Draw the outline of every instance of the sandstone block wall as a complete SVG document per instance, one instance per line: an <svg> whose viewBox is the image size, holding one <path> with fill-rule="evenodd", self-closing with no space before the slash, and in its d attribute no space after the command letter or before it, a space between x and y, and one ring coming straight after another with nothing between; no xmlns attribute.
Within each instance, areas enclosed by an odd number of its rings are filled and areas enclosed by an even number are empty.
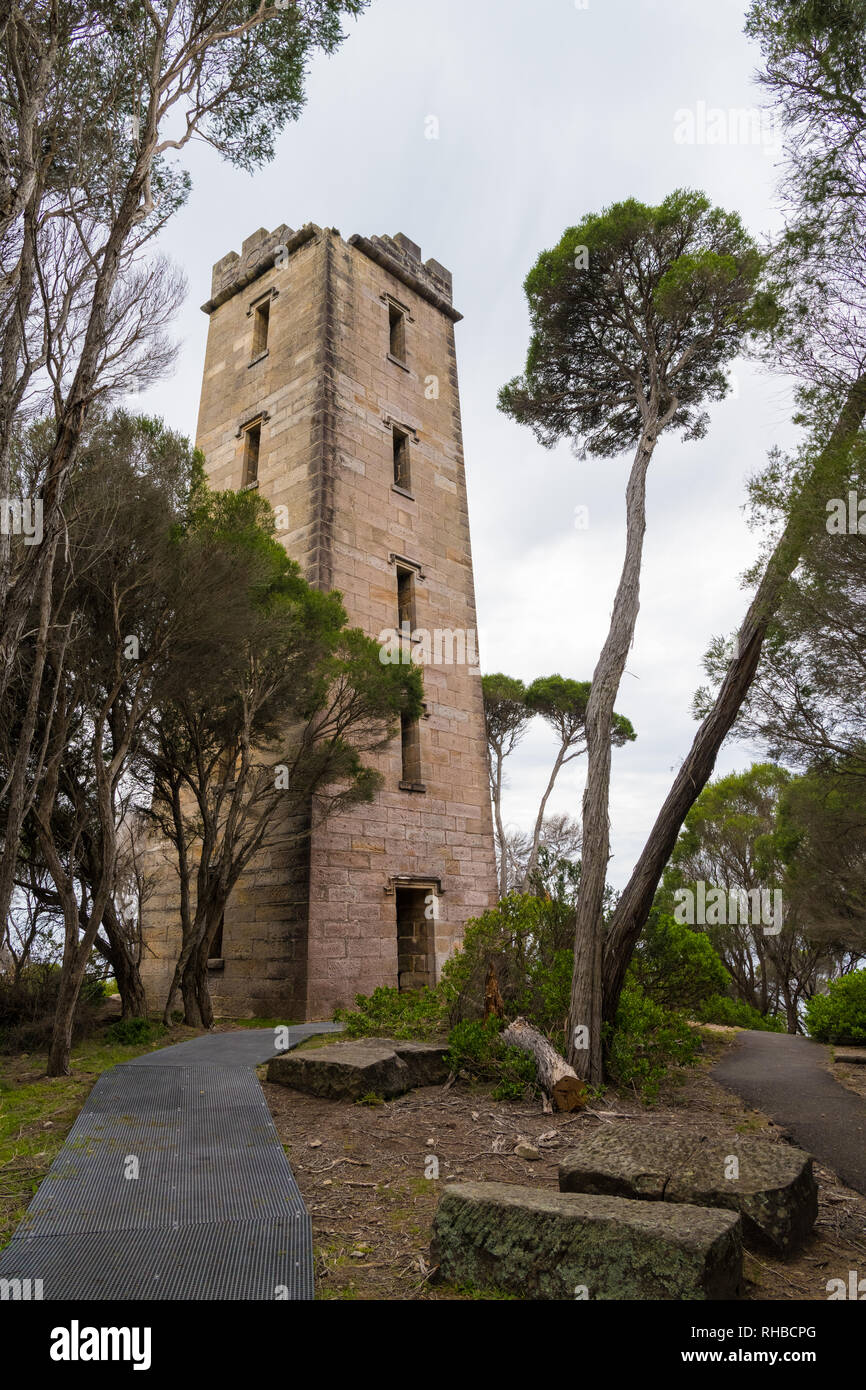
<svg viewBox="0 0 866 1390"><path fill-rule="evenodd" d="M495 870L480 678L473 648L476 619L463 455L450 274L405 237L344 238L312 225L258 232L215 266L197 439L214 488L237 488L244 482L245 428L259 424L258 487L277 509L278 535L313 584L340 590L351 621L374 637L398 626L397 570L412 574L415 630L429 633L432 662L424 665L426 711L417 735L420 774L405 782L400 738L377 760L385 785L374 803L315 827L304 852L289 847L279 825L232 895L223 930L223 968L211 976L216 1012L320 1018L378 985L401 985L398 940L406 958L406 909L429 898L429 975L433 978L462 934L465 921L496 901ZM167 984L174 934L172 874L164 872L149 911L147 981L151 993ZM394 485L394 427L408 448L409 486ZM260 305L267 304L267 350L254 354L254 318ZM391 352L390 323L402 314L402 361Z"/></svg>

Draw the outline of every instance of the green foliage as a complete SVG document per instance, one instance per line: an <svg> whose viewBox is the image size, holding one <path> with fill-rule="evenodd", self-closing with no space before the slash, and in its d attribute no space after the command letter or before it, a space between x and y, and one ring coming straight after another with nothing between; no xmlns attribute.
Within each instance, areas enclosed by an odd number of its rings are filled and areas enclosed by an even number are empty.
<svg viewBox="0 0 866 1390"><path fill-rule="evenodd" d="M499 407L518 422L530 425L541 444L548 448L569 437L587 454L609 458L636 444L644 427L640 401L653 379L661 411L673 409L665 428L682 428L688 438L700 437L706 430L705 402L722 398L730 387L722 367L739 350L743 335L751 329L762 258L737 215L713 207L702 193L678 189L656 207L630 199L613 205L567 229L554 249L542 252L525 281L532 331L524 374L501 388Z"/></svg>
<svg viewBox="0 0 866 1390"><path fill-rule="evenodd" d="M695 1029L690 1028L684 1014L666 1009L649 997L633 977L628 975L621 994L614 1027L605 1026L608 1067L617 1085L633 1087L649 1105L657 1101L661 1084L672 1068L681 1068L694 1064L701 1047L700 1039Z"/></svg>
<svg viewBox="0 0 866 1390"><path fill-rule="evenodd" d="M850 756L838 755L834 765L811 768L804 775L793 779L780 802L777 835L779 854L786 864L789 900L814 929L837 943L862 952L865 943L863 928L866 913L866 743L856 739ZM860 730L844 731L838 708L811 723L813 732L832 722L837 748L845 736L862 734L866 718L866 709L852 689L848 710L849 724L860 723ZM835 644L846 648L853 662L859 659L856 639ZM840 628L834 627L827 632L838 639ZM866 606L861 606L861 621L866 615Z"/></svg>
<svg viewBox="0 0 866 1390"><path fill-rule="evenodd" d="M701 877L709 883L732 887L769 886L780 872L774 835L775 819L780 796L790 780L790 773L772 762L755 763L743 773L737 772L718 778L705 786L689 811L671 859L672 869L684 868L686 883Z"/></svg>
<svg viewBox="0 0 866 1390"><path fill-rule="evenodd" d="M85 976L82 984L80 998L85 1002L91 1004L99 1004L105 999L107 991L105 981L100 977L88 972Z"/></svg>
<svg viewBox="0 0 866 1390"><path fill-rule="evenodd" d="M696 1009L696 1018L701 1022L763 1031L786 1032L785 1021L777 1015L763 1015L756 1009L743 1000L731 998L727 995L718 994L705 999Z"/></svg>
<svg viewBox="0 0 866 1390"><path fill-rule="evenodd" d="M528 717L525 708L526 687L522 681L517 678L510 677L502 673L492 673L482 676L482 687L486 709L494 712L507 725L516 717L525 721Z"/></svg>
<svg viewBox="0 0 866 1390"><path fill-rule="evenodd" d="M488 969L492 963L507 1016L525 1015L559 1047L563 1047L570 995L572 966L573 916L570 905L554 898L547 899L528 894L511 893L479 918L467 922L462 947L443 965L441 985L450 1005L453 1022L482 1016Z"/></svg>
<svg viewBox="0 0 866 1390"><path fill-rule="evenodd" d="M113 1043L136 1046L149 1043L156 1040L165 1034L166 1030L161 1022L139 1017L119 1020L106 1029L106 1040Z"/></svg>
<svg viewBox="0 0 866 1390"><path fill-rule="evenodd" d="M494 1099L519 1100L537 1092L535 1060L528 1054L501 1041L503 1021L492 1016L485 1021L477 1020L459 1022L451 1031L449 1038L448 1064L452 1072L468 1074L475 1081L497 1082L492 1094Z"/></svg>
<svg viewBox="0 0 866 1390"><path fill-rule="evenodd" d="M591 690L591 682L574 680L555 674L551 676L537 678L526 688L525 703L528 709L542 717L556 732L565 746L571 746L582 736L585 728L586 712ZM614 746L621 746L626 742L636 740L636 734L630 720L614 712L611 740Z"/></svg>
<svg viewBox="0 0 866 1390"><path fill-rule="evenodd" d="M527 708L525 701L526 689L522 681L501 673L491 673L482 677L482 685L487 743L495 773L494 780L501 779L502 761L518 746L532 719L532 711Z"/></svg>
<svg viewBox="0 0 866 1390"><path fill-rule="evenodd" d="M730 977L707 936L679 923L669 914L654 909L636 948L631 967L634 979L651 999L668 1008L697 1011L708 997L718 995L730 983Z"/></svg>
<svg viewBox="0 0 866 1390"><path fill-rule="evenodd" d="M392 987L376 988L370 996L360 994L355 997L355 1009L338 1009L334 1015L335 1020L345 1023L345 1037L382 1036L404 1039L430 1040L443 1033L447 1026L447 1002L441 987L402 992Z"/></svg>
<svg viewBox="0 0 866 1390"><path fill-rule="evenodd" d="M808 1002L805 1013L806 1023L809 1035L821 1041L845 1045L866 1043L866 970L859 970L830 981L827 994L813 996Z"/></svg>

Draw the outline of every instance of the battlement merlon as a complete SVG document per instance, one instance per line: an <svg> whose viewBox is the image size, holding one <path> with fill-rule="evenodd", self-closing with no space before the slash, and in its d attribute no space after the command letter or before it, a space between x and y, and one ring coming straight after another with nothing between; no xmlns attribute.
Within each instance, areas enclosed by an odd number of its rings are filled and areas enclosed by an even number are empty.
<svg viewBox="0 0 866 1390"><path fill-rule="evenodd" d="M323 234L323 230L313 222L296 231L283 224L271 232L261 227L244 240L240 255L232 250L213 266L211 297L201 308L208 315L274 266L279 255L290 256L308 241ZM452 274L433 258L421 263L421 248L400 232L392 237L387 235L367 237L358 234L352 235L348 242L440 311L454 323L463 317L452 305ZM339 235L335 229L329 229L333 235Z"/></svg>

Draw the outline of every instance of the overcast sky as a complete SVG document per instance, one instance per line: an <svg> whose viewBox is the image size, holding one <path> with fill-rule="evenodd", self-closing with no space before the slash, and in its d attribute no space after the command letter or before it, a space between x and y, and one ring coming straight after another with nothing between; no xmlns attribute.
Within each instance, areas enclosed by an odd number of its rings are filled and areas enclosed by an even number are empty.
<svg viewBox="0 0 866 1390"><path fill-rule="evenodd" d="M770 126L757 124L745 142L736 113L762 101L753 77L758 52L743 34L743 0L373 0L336 57L313 63L305 113L279 140L277 160L253 176L231 170L200 144L187 160L195 183L190 201L163 236L162 248L185 269L191 289L177 330L184 343L174 377L136 403L194 435L207 323L198 307L209 296L211 265L259 226L334 225L344 236L403 232L453 271L455 304L464 315L457 337L482 668L528 679L553 673L589 680L607 627L624 547L624 487L630 459L576 461L566 445L550 453L496 410L497 389L523 368L529 328L521 282L538 255L584 215L630 195L655 204L677 186L701 187L715 203L738 211L757 237L779 225L774 193L778 156ZM769 447L794 441L787 384L738 361L733 396L714 408L708 438L690 445L665 435L650 467L641 613L617 708L634 722L639 741L614 754L611 883L621 888L696 728L689 710L709 638L737 628L747 599L738 581L758 545L744 516L745 479L762 465ZM554 756L553 737L539 720L510 764L504 816L512 827L530 826ZM565 769L548 809L579 815L584 759ZM721 753L716 772L747 766L757 751L732 743ZM718 109L727 114L733 142L702 143L701 131L719 131ZM575 529L576 507L589 508L589 528ZM694 115L695 142L687 143L688 127L683 111Z"/></svg>

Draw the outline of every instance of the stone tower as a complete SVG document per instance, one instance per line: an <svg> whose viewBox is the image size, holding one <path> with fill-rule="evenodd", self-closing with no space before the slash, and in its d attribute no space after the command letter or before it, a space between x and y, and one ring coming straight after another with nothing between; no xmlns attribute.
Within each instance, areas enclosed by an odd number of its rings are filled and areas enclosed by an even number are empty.
<svg viewBox="0 0 866 1390"><path fill-rule="evenodd" d="M434 982L469 919L496 901L496 883L454 335L451 274L406 237L350 237L310 224L301 229L259 230L214 266L207 346L197 436L212 486L218 489L258 488L276 510L279 537L314 586L340 590L351 623L376 638L424 645L425 713L374 761L385 778L377 800L315 828L304 853L288 852L277 825L266 847L240 880L227 907L218 957L210 963L210 987L217 1015L318 1018L383 984L408 988ZM144 980L153 1004L163 999L176 953L177 915L170 875L163 874L146 914Z"/></svg>

